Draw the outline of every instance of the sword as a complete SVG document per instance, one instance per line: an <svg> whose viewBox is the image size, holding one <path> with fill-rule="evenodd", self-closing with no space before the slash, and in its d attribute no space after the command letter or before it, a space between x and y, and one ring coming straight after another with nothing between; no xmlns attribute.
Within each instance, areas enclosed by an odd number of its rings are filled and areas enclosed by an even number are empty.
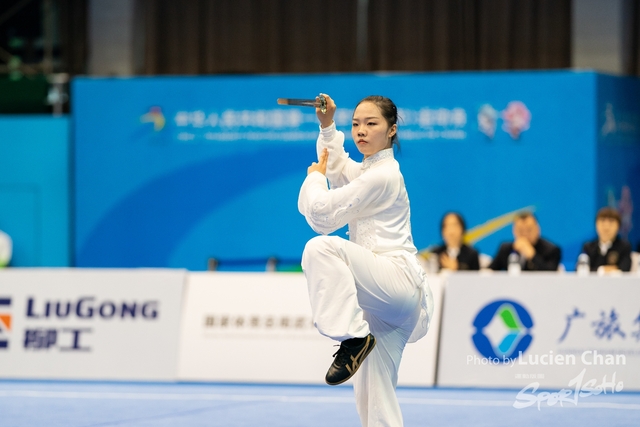
<svg viewBox="0 0 640 427"><path fill-rule="evenodd" d="M316 108L320 108L321 112L325 115L327 105L325 96L322 94L318 95L319 102L314 99L302 99L282 98L278 98L276 102L280 105L301 106L307 106Z"/></svg>

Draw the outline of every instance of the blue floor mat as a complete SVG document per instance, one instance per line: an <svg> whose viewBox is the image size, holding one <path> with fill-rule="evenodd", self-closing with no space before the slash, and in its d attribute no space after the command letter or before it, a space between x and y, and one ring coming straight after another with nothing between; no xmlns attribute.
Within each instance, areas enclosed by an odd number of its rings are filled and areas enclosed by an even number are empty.
<svg viewBox="0 0 640 427"><path fill-rule="evenodd" d="M78 382L0 381L0 426L95 427L101 426L150 427L180 426L277 427L360 426L351 387L259 385L100 383ZM503 426L507 427L602 426L640 426L640 393L611 393L579 398L578 403L549 406L545 400L539 408L535 405L522 409L514 409L517 390L473 390L400 388L398 392L406 426L489 427Z"/></svg>

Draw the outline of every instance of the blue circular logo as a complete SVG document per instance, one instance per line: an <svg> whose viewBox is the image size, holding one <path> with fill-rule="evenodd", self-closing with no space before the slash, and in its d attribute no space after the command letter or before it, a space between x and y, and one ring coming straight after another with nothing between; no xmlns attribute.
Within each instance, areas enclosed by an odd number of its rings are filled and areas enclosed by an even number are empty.
<svg viewBox="0 0 640 427"><path fill-rule="evenodd" d="M531 343L532 337L530 330L533 326L532 318L526 309L520 304L511 300L499 300L487 304L476 316L473 322L475 332L472 338L476 349L486 358L506 363L516 358L520 352L524 353Z"/></svg>

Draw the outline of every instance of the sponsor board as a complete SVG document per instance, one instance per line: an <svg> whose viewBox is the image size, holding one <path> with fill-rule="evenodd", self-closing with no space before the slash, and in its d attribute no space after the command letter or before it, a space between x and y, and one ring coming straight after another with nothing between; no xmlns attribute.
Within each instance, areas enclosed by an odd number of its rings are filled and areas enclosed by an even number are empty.
<svg viewBox="0 0 640 427"><path fill-rule="evenodd" d="M19 378L149 380L171 380L176 378L177 350L182 294L186 272L178 270L86 270L64 269L12 269L0 272L0 378Z"/></svg>
<svg viewBox="0 0 640 427"><path fill-rule="evenodd" d="M305 276L297 273L192 273L188 276L183 317L178 374L181 380L200 381L258 382L324 384L324 378L338 343L319 334L313 324ZM427 337L406 347L399 374L399 384L432 386L435 375L435 363L439 310L438 306ZM441 293L438 280L431 284L435 299L439 301Z"/></svg>
<svg viewBox="0 0 640 427"><path fill-rule="evenodd" d="M506 274L477 275L460 273L450 276L446 292L438 370L438 385L449 386L511 387L518 388L528 387L529 391L570 386L580 379L591 378L615 383L617 389L640 390L640 290L637 276L627 275L620 277L581 277L571 274L539 273L510 276Z"/></svg>
<svg viewBox="0 0 640 427"><path fill-rule="evenodd" d="M439 334L441 323L443 294L446 281L446 276L442 275L429 275L428 280L429 285L434 301L434 310L427 335L415 343L407 344L404 351L398 374L398 385L403 386L425 386L430 387L435 385L436 379L437 353Z"/></svg>

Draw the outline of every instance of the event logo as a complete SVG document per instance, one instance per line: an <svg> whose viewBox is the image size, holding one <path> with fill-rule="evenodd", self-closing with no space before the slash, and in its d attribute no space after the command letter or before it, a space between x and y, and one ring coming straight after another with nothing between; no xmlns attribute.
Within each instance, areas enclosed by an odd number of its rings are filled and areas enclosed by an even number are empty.
<svg viewBox="0 0 640 427"><path fill-rule="evenodd" d="M614 107L611 103L606 103L604 110L600 117L604 119L600 131L600 135L603 140L613 136L616 140L627 139L636 142L640 126L640 115L637 111L631 110L625 110L618 106Z"/></svg>
<svg viewBox="0 0 640 427"><path fill-rule="evenodd" d="M154 131L158 132L164 128L165 124L165 118L162 112L160 107L156 106L150 108L148 112L144 114L139 118L142 123L153 123Z"/></svg>
<svg viewBox="0 0 640 427"><path fill-rule="evenodd" d="M601 129L601 134L603 137L616 132L617 128L616 118L615 117L612 104L606 103L606 108L604 113L605 119L604 123Z"/></svg>
<svg viewBox="0 0 640 427"><path fill-rule="evenodd" d="M480 310L473 322L475 333L472 338L476 348L486 359L497 360L501 363L509 362L520 354L525 352L532 340L530 329L534 326L531 316L523 306L511 300L499 300L490 303Z"/></svg>
<svg viewBox="0 0 640 427"><path fill-rule="evenodd" d="M10 308L11 304L11 298L5 297L0 297L0 349L8 349L9 340L5 337L7 333L11 331L11 323L12 319L11 314L6 312Z"/></svg>
<svg viewBox="0 0 640 427"><path fill-rule="evenodd" d="M510 101L508 104L506 109L502 111L503 125L503 129L514 139L518 139L521 133L529 129L531 118L531 114L525 104L520 101Z"/></svg>
<svg viewBox="0 0 640 427"><path fill-rule="evenodd" d="M512 139L519 139L521 133L529 129L532 117L531 113L524 103L520 101L512 101L507 104L505 109L500 112L500 118L503 120L502 129L510 135ZM478 125L478 130L491 139L494 138L497 126L498 118L498 111L493 108L490 104L485 104L480 107L477 117Z"/></svg>
<svg viewBox="0 0 640 427"><path fill-rule="evenodd" d="M480 109L478 113L478 127L481 132L493 140L497 127L498 113L492 106L488 104L484 104Z"/></svg>

